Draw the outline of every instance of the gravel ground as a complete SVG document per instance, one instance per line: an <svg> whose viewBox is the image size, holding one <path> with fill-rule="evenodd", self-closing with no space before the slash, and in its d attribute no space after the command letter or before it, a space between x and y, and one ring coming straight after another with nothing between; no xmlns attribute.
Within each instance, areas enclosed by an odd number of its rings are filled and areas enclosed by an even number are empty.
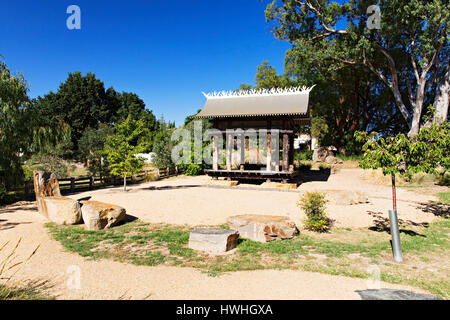
<svg viewBox="0 0 450 320"><path fill-rule="evenodd" d="M269 270L233 272L219 277L210 277L197 269L162 266L151 267L126 264L109 260L89 261L76 254L65 252L59 243L51 239L43 224L47 221L37 211L33 205L0 208L0 245L10 240L9 248L21 237L22 241L17 251L17 259L25 258L40 244L39 250L16 275L15 279L28 279L48 281L48 292L60 299L258 299L362 299L356 291L368 289L367 280L290 270ZM372 217L366 212L371 210L385 212L390 208L390 187L370 185L360 179L361 170L348 169L330 177L327 182L313 182L302 184L296 192L263 191L200 187L208 182L207 177L179 178L133 186L126 194L120 188L80 193L71 197L78 199L89 196L94 200L104 201L124 206L128 213L148 222L161 222L194 225L213 225L225 222L227 217L236 214L252 213L290 216L300 222L299 210L295 205L300 193L306 190L321 190L334 189L349 190L357 188L369 195L370 204L347 206L328 206L330 215L338 225L353 227L373 225ZM430 200L432 197L399 190L399 218L416 222L432 221L435 217L416 208L418 202ZM381 283L382 288L410 290L419 293L426 293L421 290L393 284ZM79 289L72 280L78 271L80 275Z"/></svg>
<svg viewBox="0 0 450 320"><path fill-rule="evenodd" d="M375 212L388 219L388 210L392 208L391 188L383 185L371 184L361 179L362 169L343 169L336 174L330 175L328 181L315 181L301 184L297 190L287 192L262 188L258 191L256 185L241 185L242 188L252 188L249 190L238 187L222 188L214 188L208 187L209 178L205 176L172 179L149 183L131 187L128 192L123 192L121 187L80 193L71 197L78 199L86 197L93 197L90 199L116 204L126 208L127 213L148 222L164 222L172 224L185 224L194 226L203 225L216 225L225 223L229 216L244 214L284 215L290 217L301 227L304 216L296 204L299 198L305 191L345 190L362 192L368 196L370 203L355 205L338 205L328 204L328 213L338 227L369 227L373 225L374 218L370 213ZM423 211L419 203L437 199L433 196L420 194L398 188L397 193L398 201L397 205L398 217L403 220L417 223L424 222L430 222L436 219L434 215Z"/></svg>

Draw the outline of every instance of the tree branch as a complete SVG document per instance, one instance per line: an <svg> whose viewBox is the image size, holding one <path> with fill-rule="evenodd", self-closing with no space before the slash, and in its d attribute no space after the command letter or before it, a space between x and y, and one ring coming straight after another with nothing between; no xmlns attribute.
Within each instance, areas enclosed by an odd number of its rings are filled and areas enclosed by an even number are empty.
<svg viewBox="0 0 450 320"><path fill-rule="evenodd" d="M324 23L323 16L319 9L318 9L312 5L310 1L306 0L305 1L304 3L297 1L300 4L305 4L312 12L316 14L322 27L330 34L328 35L335 34L347 34L347 31L345 30L340 30L332 29L334 28L328 26Z"/></svg>

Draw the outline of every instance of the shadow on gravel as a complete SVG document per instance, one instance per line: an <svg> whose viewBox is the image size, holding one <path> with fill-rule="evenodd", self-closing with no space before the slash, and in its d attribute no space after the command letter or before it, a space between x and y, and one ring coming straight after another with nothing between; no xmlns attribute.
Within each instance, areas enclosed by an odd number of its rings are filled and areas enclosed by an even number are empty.
<svg viewBox="0 0 450 320"><path fill-rule="evenodd" d="M142 190L168 190L183 189L199 187L203 186L199 184L195 185L188 185L170 186L159 186L161 187L155 186L151 186L143 188L139 188Z"/></svg>
<svg viewBox="0 0 450 320"><path fill-rule="evenodd" d="M450 206L445 204L437 203L433 202L429 202L427 203L420 203L417 209L419 209L423 211L428 213L432 213L433 215L442 217L447 218L450 216Z"/></svg>
<svg viewBox="0 0 450 320"><path fill-rule="evenodd" d="M374 218L374 226L370 227L369 226L369 230L379 232L386 232L390 233L390 223L389 218L384 217L381 212L368 211L368 214ZM419 226L427 228L430 224L426 222L422 223L418 223L408 220L398 219L399 226L403 227L414 226ZM402 233L407 234L411 236L418 236L425 237L425 236L416 232L412 230L400 229L399 232Z"/></svg>

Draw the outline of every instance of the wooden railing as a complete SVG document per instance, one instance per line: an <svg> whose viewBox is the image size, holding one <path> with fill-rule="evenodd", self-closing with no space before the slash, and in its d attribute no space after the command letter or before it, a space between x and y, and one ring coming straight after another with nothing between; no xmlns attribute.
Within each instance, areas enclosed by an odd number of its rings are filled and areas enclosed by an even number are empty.
<svg viewBox="0 0 450 320"><path fill-rule="evenodd" d="M81 177L58 178L59 185L61 193L65 194L96 189L100 188L123 185L123 177L109 176L104 177L96 176L79 176ZM144 181L152 174L154 174L156 180L173 176L175 176L181 173L177 167L170 167L168 168L156 169L152 171L146 170L126 178L127 185L132 184L140 183ZM33 181L25 181L25 199L30 200L34 199L34 190Z"/></svg>

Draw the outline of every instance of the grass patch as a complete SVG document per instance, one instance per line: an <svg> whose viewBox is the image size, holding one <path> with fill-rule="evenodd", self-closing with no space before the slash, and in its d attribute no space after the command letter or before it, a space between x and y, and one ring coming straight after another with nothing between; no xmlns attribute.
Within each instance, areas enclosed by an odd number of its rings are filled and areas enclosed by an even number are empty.
<svg viewBox="0 0 450 320"><path fill-rule="evenodd" d="M149 224L138 220L109 229L98 231L88 231L78 226L64 226L51 223L45 224L53 237L60 242L66 250L77 253L89 259L111 259L149 266L164 265L199 268L210 276L218 276L224 273L242 270L277 269L298 269L336 275L364 278L369 276L366 268L375 264L380 268L383 281L406 284L422 288L444 298L450 298L450 286L448 273L450 248L449 246L450 220L443 219L425 226L409 226L401 229L401 239L405 262L400 264L394 262L391 251L389 233L385 231L375 231L364 229L336 228L325 234L306 232L292 239L265 243L256 242L246 239L241 239L235 252L231 254L215 256L193 250L187 247L191 227L160 224Z"/></svg>
<svg viewBox="0 0 450 320"><path fill-rule="evenodd" d="M32 285L18 286L12 286L0 284L0 301L3 300L52 300L55 298L42 294L41 289L37 287Z"/></svg>
<svg viewBox="0 0 450 320"><path fill-rule="evenodd" d="M362 155L346 155L338 154L337 153L336 158L340 159L344 161L358 161L362 160Z"/></svg>
<svg viewBox="0 0 450 320"><path fill-rule="evenodd" d="M439 198L441 203L445 204L450 205L450 192L441 192L437 194Z"/></svg>

